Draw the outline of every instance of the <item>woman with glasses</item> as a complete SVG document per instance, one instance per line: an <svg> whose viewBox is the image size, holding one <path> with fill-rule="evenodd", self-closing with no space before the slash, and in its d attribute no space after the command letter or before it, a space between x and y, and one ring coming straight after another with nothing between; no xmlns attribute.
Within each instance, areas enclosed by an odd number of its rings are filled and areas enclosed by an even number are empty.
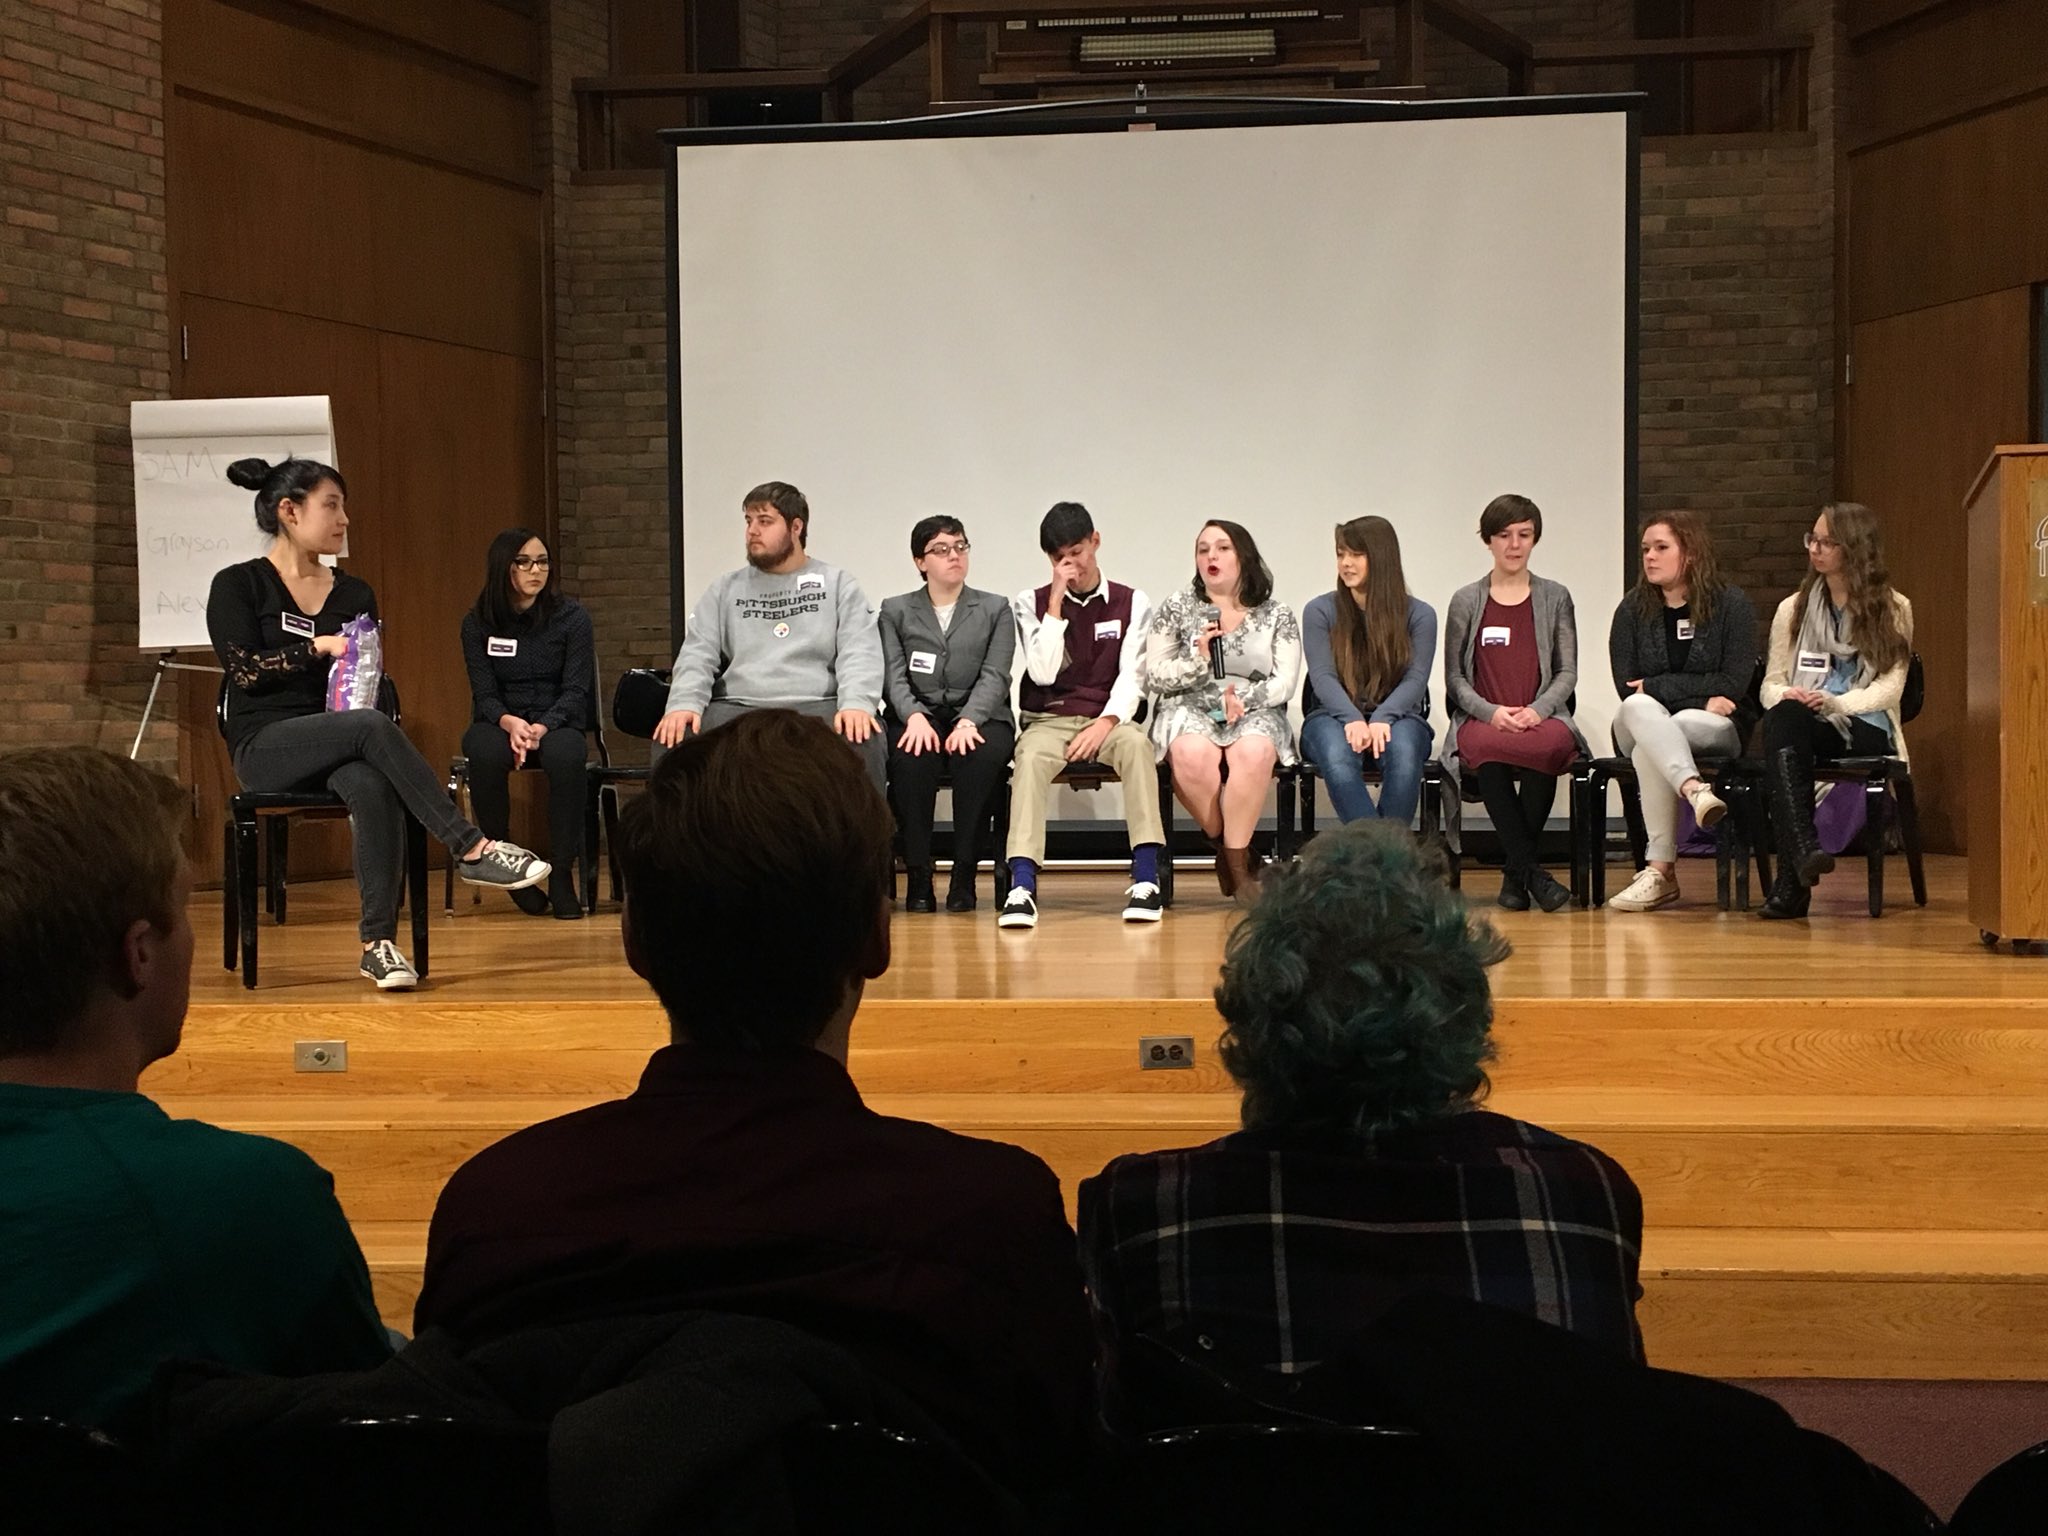
<svg viewBox="0 0 2048 1536"><path fill-rule="evenodd" d="M884 702L889 735L888 790L903 839L907 875L906 912L936 911L932 836L937 792L949 767L953 796L953 861L945 909L952 914L974 911L975 877L992 798L1012 757L1016 731L1009 698L1016 634L1006 598L967 586L970 544L960 519L939 514L919 521L910 532L910 554L925 584L915 591L883 600L878 618L884 658Z"/></svg>
<svg viewBox="0 0 2048 1536"><path fill-rule="evenodd" d="M504 837L510 821L508 776L531 761L546 774L552 878L546 896L534 887L510 893L523 911L572 921L583 915L572 875L581 853L586 787L587 732L595 717L595 663L592 619L580 603L559 593L554 566L544 540L530 529L512 528L497 535L488 548L484 588L461 624L461 641L472 694L473 718L461 745L469 763L470 794L478 823L490 836Z"/></svg>
<svg viewBox="0 0 2048 1536"><path fill-rule="evenodd" d="M1197 532L1194 578L1159 604L1148 631L1141 671L1146 689L1155 699L1150 733L1160 758L1169 764L1174 794L1195 818L1215 851L1218 885L1226 897L1248 888L1256 872L1250 845L1278 766L1295 762L1295 746L1286 713L1302 678L1303 648L1300 624L1293 610L1273 597L1273 577L1250 532L1235 522L1210 520Z"/></svg>
<svg viewBox="0 0 2048 1536"><path fill-rule="evenodd" d="M1911 657L1912 615L1910 602L1889 584L1876 517L1866 506L1844 502L1825 507L1804 539L1811 569L1796 592L1780 604L1772 622L1766 675L1761 688L1763 747L1768 804L1779 860L1773 889L1760 914L1765 919L1801 919L1808 914L1812 887L1834 864L1819 842L1813 816L1815 765L1850 756L1906 756L1899 709Z"/></svg>

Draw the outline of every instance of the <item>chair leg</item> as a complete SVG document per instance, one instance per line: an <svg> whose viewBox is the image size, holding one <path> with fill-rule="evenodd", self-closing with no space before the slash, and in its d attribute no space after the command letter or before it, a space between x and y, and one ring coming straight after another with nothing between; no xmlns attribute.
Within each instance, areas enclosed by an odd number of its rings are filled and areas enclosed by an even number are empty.
<svg viewBox="0 0 2048 1536"><path fill-rule="evenodd" d="M430 924L428 914L428 859L427 838L423 825L409 813L405 818L405 830L408 878L407 883L412 893L411 933L414 970L419 977L425 978L429 970Z"/></svg>
<svg viewBox="0 0 2048 1536"><path fill-rule="evenodd" d="M266 835L264 853L265 909L276 925L285 923L286 881L289 852L289 817L272 816L264 825Z"/></svg>
<svg viewBox="0 0 2048 1536"><path fill-rule="evenodd" d="M600 804L606 789L604 780L593 777L587 781L584 814L584 863L581 895L586 913L595 913L597 906L595 870L601 835Z"/></svg>
<svg viewBox="0 0 2048 1536"><path fill-rule="evenodd" d="M223 880L222 903L223 951L224 970L235 971L239 958L239 904L236 874L236 842L234 821L231 817L223 823Z"/></svg>
<svg viewBox="0 0 2048 1536"><path fill-rule="evenodd" d="M1158 799L1163 842L1160 863L1160 884L1162 905L1170 909L1174 903L1174 874L1173 845L1175 805L1169 768L1163 763L1158 767L1155 786Z"/></svg>
<svg viewBox="0 0 2048 1536"><path fill-rule="evenodd" d="M1867 848L1868 882L1868 911L1873 918L1881 917L1883 908L1886 814L1889 801L1888 787L1883 777L1873 777L1864 784L1866 819L1864 832Z"/></svg>
<svg viewBox="0 0 2048 1536"><path fill-rule="evenodd" d="M1567 781L1568 819L1568 843L1570 858L1570 887L1573 903L1582 909L1589 904L1591 819L1587 812L1586 772L1575 764Z"/></svg>
<svg viewBox="0 0 2048 1536"><path fill-rule="evenodd" d="M1278 775L1276 789L1276 821L1274 845L1275 861L1283 862L1291 860L1296 854L1295 818L1296 814L1297 779L1292 771L1283 771Z"/></svg>
<svg viewBox="0 0 2048 1536"><path fill-rule="evenodd" d="M1896 813L1899 822L1902 845L1907 863L1911 887L1916 905L1926 906L1927 892L1913 783L1909 770L1897 774L1892 780Z"/></svg>
<svg viewBox="0 0 2048 1536"><path fill-rule="evenodd" d="M1624 819L1627 832L1632 869L1639 872L1647 866L1647 832L1642 810L1640 785L1633 777L1621 780L1621 794Z"/></svg>
<svg viewBox="0 0 2048 1536"><path fill-rule="evenodd" d="M1609 779L1605 774L1594 772L1588 775L1585 792L1588 823L1588 904L1595 907L1604 906L1607 898L1607 844L1606 807Z"/></svg>
<svg viewBox="0 0 2048 1536"><path fill-rule="evenodd" d="M244 988L253 990L258 985L258 892L261 887L260 860L261 833L255 816L235 821L235 879L240 937L242 981Z"/></svg>
<svg viewBox="0 0 2048 1536"><path fill-rule="evenodd" d="M989 844L992 868L994 902L999 909L1006 900L1011 885L1007 859L1007 839L1011 821L1012 795L1011 783L1005 774L992 796L992 818Z"/></svg>
<svg viewBox="0 0 2048 1536"><path fill-rule="evenodd" d="M1297 838L1297 848L1305 845L1315 836L1316 802L1316 781L1314 777L1304 775L1300 783L1299 816Z"/></svg>
<svg viewBox="0 0 2048 1536"><path fill-rule="evenodd" d="M624 900L622 873L616 853L619 823L619 794L616 786L606 786L601 798L601 806L611 899L616 905Z"/></svg>
<svg viewBox="0 0 2048 1536"><path fill-rule="evenodd" d="M1723 823L1715 832L1716 901L1718 910L1725 912L1731 910L1733 877L1732 836L1728 820L1724 819Z"/></svg>

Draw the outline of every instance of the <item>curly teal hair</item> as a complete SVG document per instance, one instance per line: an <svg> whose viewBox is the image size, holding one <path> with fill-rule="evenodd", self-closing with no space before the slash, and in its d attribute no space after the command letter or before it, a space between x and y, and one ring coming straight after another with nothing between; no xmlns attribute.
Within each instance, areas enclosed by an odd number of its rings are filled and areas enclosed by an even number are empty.
<svg viewBox="0 0 2048 1536"><path fill-rule="evenodd" d="M1492 928L1469 919L1462 900L1443 885L1439 859L1423 855L1405 829L1365 820L1315 838L1295 866L1271 871L1259 899L1228 940L1215 1002L1227 1025L1220 1044L1221 1060L1243 1091L1244 1126L1380 1133L1455 1111L1482 1098L1490 1085L1483 1066L1493 1058L1491 1001L1486 969L1506 956L1510 947Z"/></svg>

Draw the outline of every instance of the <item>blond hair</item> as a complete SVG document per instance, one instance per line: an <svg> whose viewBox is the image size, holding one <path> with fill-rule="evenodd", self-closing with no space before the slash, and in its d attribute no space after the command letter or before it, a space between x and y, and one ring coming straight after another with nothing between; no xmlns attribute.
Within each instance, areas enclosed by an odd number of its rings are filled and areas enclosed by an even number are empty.
<svg viewBox="0 0 2048 1536"><path fill-rule="evenodd" d="M0 866L9 873L0 891L0 1058L52 1049L102 985L126 993L127 977L122 951L127 931L139 919L166 933L176 925L175 886L182 861L181 822L190 812L185 794L174 782L131 761L90 747L31 749L0 756Z"/></svg>

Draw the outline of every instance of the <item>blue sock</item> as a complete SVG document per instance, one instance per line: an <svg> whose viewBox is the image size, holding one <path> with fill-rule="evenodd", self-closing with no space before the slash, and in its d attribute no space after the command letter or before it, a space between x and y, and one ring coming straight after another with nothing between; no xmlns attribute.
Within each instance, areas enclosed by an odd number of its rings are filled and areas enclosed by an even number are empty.
<svg viewBox="0 0 2048 1536"><path fill-rule="evenodd" d="M1012 888L1021 889L1035 894L1037 867L1035 862L1027 858L1014 857L1009 860L1010 882Z"/></svg>
<svg viewBox="0 0 2048 1536"><path fill-rule="evenodd" d="M1134 847L1131 866L1133 883L1149 883L1158 884L1160 844L1148 843Z"/></svg>

